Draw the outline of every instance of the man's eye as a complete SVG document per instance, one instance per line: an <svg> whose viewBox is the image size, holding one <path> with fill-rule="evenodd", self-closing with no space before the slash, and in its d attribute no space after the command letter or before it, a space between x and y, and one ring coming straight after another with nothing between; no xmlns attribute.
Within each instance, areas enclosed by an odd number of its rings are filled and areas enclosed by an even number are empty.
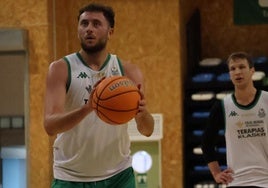
<svg viewBox="0 0 268 188"><path fill-rule="evenodd" d="M95 22L93 23L95 27L97 27L101 25L100 22Z"/></svg>
<svg viewBox="0 0 268 188"><path fill-rule="evenodd" d="M83 21L85 22L83 22L82 20L81 25L83 26L87 26L88 24L88 22Z"/></svg>

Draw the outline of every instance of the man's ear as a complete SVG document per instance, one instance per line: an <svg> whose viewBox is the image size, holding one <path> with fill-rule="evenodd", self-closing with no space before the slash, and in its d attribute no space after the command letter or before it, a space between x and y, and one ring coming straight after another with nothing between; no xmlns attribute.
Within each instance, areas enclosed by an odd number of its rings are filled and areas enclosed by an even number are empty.
<svg viewBox="0 0 268 188"><path fill-rule="evenodd" d="M114 32L114 28L110 28L108 34L108 38L109 40L111 36Z"/></svg>

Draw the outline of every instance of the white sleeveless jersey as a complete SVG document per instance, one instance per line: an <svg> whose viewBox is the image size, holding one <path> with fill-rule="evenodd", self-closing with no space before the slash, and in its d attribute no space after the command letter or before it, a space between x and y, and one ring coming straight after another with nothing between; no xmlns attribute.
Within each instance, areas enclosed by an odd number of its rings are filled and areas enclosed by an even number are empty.
<svg viewBox="0 0 268 188"><path fill-rule="evenodd" d="M100 120L97 116L95 112L92 112L76 126L70 130L63 133L58 134L54 144L54 177L57 179L72 181L89 182L102 180L110 177L122 171L131 166L130 146L130 142L127 130L127 125L112 126ZM73 53L64 58L67 63L69 70L69 78L67 86L66 106L66 112L75 109L84 105L87 101L91 91L96 82L104 76L107 77L115 75L123 75L123 71L120 62L115 55L109 54L105 62L100 71L95 71L91 69L84 63L80 54L78 53Z"/></svg>
<svg viewBox="0 0 268 188"><path fill-rule="evenodd" d="M225 113L226 129L225 136L226 140L227 156L227 165L234 170L233 178L234 180L227 186L251 186L268 187L268 117L268 93L262 90L255 103L249 106L245 107L239 106L235 101L232 95L226 97L223 102Z"/></svg>

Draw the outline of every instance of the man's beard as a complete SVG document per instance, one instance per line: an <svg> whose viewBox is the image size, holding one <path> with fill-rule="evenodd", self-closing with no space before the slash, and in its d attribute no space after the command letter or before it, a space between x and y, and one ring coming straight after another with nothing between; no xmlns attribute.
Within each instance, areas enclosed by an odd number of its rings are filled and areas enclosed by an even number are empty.
<svg viewBox="0 0 268 188"><path fill-rule="evenodd" d="M93 54L103 50L106 46L106 41L102 41L98 43L94 46L92 46L90 47L85 45L85 43L81 43L81 46L84 51L88 54Z"/></svg>

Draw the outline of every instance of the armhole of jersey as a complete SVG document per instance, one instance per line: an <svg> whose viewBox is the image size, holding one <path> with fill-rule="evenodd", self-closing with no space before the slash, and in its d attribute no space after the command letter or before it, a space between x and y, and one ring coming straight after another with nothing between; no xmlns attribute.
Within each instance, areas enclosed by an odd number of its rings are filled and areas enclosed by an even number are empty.
<svg viewBox="0 0 268 188"><path fill-rule="evenodd" d="M67 65L68 69L68 76L66 86L66 94L68 92L71 82L71 72L70 63L67 58L67 57L62 58L64 59Z"/></svg>
<svg viewBox="0 0 268 188"><path fill-rule="evenodd" d="M223 113L224 123L224 132L226 132L226 115L224 105L224 99L220 101L221 105L222 113Z"/></svg>
<svg viewBox="0 0 268 188"><path fill-rule="evenodd" d="M117 58L119 64L120 70L123 76L125 75L122 63L118 57Z"/></svg>

